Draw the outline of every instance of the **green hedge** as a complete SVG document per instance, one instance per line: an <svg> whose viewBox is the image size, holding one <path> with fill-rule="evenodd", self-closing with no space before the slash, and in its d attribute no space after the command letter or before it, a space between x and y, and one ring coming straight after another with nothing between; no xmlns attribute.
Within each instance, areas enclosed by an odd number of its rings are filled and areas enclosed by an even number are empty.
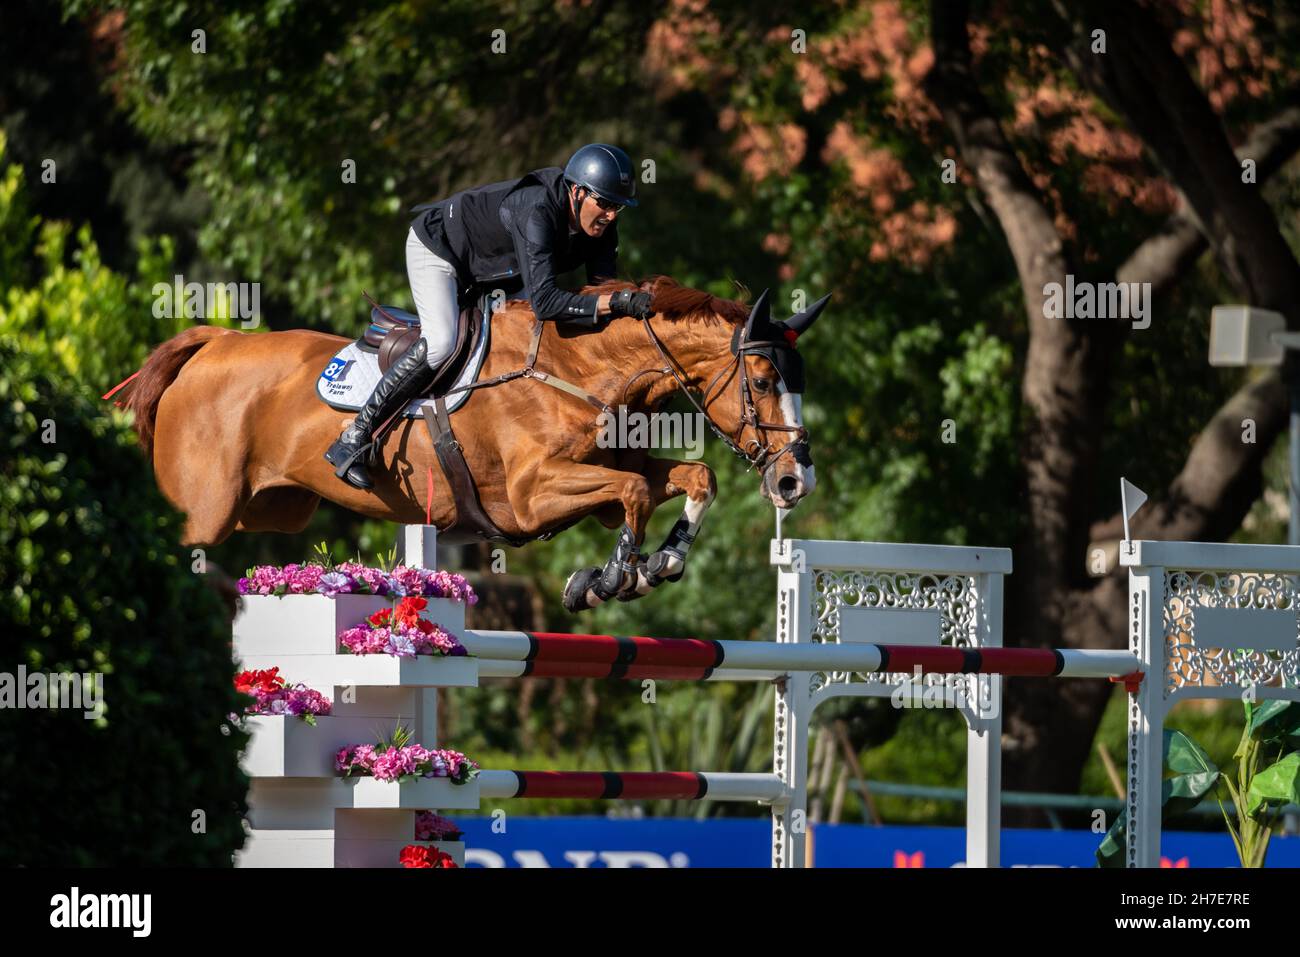
<svg viewBox="0 0 1300 957"><path fill-rule="evenodd" d="M89 721L81 710L0 708L0 864L37 866L225 866L242 843L247 781L236 763L246 736L222 725L227 714L237 709L227 614L220 597L193 571L190 550L178 545L181 517L163 500L123 418L85 397L9 339L0 343L0 619L4 640L0 671L102 673L104 714Z"/></svg>

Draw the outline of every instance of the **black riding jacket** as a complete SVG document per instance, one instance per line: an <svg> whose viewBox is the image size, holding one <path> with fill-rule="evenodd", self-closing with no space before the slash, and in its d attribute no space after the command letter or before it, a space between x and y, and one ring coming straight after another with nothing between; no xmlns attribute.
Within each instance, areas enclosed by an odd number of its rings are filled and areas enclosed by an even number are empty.
<svg viewBox="0 0 1300 957"><path fill-rule="evenodd" d="M415 208L421 213L411 224L422 241L430 250L456 267L463 289L473 285L496 284L506 292L521 291L539 318L546 320L567 320L583 326L597 326L596 296L567 292L556 287L556 276L585 263L588 283L616 277L617 223L611 224L599 239L569 228L569 203L562 170L556 166L533 171L521 178L464 190L447 199Z"/></svg>

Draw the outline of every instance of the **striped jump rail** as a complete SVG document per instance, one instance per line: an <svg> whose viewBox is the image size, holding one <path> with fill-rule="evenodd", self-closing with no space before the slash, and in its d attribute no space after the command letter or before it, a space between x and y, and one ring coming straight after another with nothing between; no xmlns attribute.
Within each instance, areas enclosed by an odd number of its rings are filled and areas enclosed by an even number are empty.
<svg viewBox="0 0 1300 957"><path fill-rule="evenodd" d="M501 771L483 770L477 777L481 796L496 798L552 798L650 800L661 799L781 802L787 798L786 788L776 775L768 773L688 772L580 772L558 771Z"/></svg>
<svg viewBox="0 0 1300 957"><path fill-rule="evenodd" d="M469 631L461 638L469 653L482 659L480 673L488 677L540 677L685 680L734 680L774 678L789 672L865 672L941 674L990 674L1031 677L1121 678L1139 671L1136 657L1128 651L1018 648L967 648L859 643L792 644L772 642L510 631Z"/></svg>

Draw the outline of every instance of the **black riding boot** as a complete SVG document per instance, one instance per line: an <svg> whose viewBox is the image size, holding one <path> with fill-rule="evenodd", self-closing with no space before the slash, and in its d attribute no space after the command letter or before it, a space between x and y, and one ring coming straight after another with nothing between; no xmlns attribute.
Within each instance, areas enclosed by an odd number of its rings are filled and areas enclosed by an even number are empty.
<svg viewBox="0 0 1300 957"><path fill-rule="evenodd" d="M368 490L374 485L366 464L376 428L430 386L437 372L426 363L427 343L421 339L388 369L374 389L364 407L358 411L351 426L346 428L325 454L325 459L336 468L335 475L357 489Z"/></svg>

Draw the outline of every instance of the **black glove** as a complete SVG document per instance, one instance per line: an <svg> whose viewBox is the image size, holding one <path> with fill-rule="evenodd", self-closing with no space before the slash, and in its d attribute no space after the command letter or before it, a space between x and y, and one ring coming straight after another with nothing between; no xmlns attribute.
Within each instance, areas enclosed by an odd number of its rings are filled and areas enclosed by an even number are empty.
<svg viewBox="0 0 1300 957"><path fill-rule="evenodd" d="M622 290L611 295L609 308L611 317L629 316L641 319L645 319L654 314L651 304L653 299L649 293L632 290Z"/></svg>

